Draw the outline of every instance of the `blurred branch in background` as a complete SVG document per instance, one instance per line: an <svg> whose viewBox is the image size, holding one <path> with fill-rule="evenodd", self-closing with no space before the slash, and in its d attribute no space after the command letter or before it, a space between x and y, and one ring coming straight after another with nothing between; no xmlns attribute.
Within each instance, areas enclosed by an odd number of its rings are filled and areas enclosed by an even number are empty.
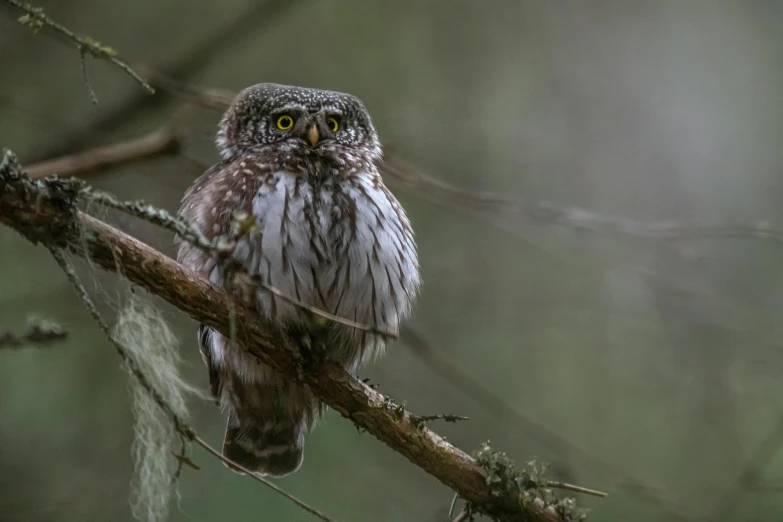
<svg viewBox="0 0 783 522"><path fill-rule="evenodd" d="M596 473L606 476L624 492L633 494L666 509L670 520L687 520L667 497L665 489L660 486L651 484L644 479L632 476L578 447L545 426L521 414L500 397L489 390L456 364L440 349L428 341L422 334L412 327L403 327L401 331L401 341L410 348L413 354L423 362L430 370L439 375L452 385L464 392L500 418L514 418L526 435L552 451L556 456L552 464L553 470L563 472L569 477L574 475L564 457L578 458L583 464L579 469L583 470L590 469Z"/></svg>
<svg viewBox="0 0 783 522"><path fill-rule="evenodd" d="M518 199L485 192L474 192L459 188L429 175L393 156L391 160L385 162L383 172L407 187L411 193L435 203L453 208L471 210L500 216L521 223L563 228L579 232L653 239L664 239L753 238L783 240L783 228L768 221L736 224L724 223L711 224L670 221L659 221L643 222L617 216L605 216L577 207L562 206L547 202L528 203Z"/></svg>
<svg viewBox="0 0 783 522"><path fill-rule="evenodd" d="M0 328L0 350L5 349L18 349L30 346L39 346L51 344L52 342L64 340L68 336L68 331L60 324L50 321L38 318L33 318L28 321L28 326L25 332L21 334L15 334L3 328Z"/></svg>
<svg viewBox="0 0 783 522"><path fill-rule="evenodd" d="M722 519L729 519L739 508L742 500L745 495L757 490L780 491L779 487L775 489L763 486L761 480L764 470L776 456L783 447L783 416L781 414L774 429L762 442L740 472L731 486L719 499L715 506L707 514L703 519L705 522Z"/></svg>
<svg viewBox="0 0 783 522"><path fill-rule="evenodd" d="M87 54L96 59L107 61L118 67L140 84L148 94L153 94L155 91L149 83L138 75L127 63L117 57L117 51L101 44L90 37L78 36L73 32L45 15L42 8L14 0L1 0L6 4L24 14L17 20L37 33L42 27L50 30L52 34L64 39L71 43L75 44L80 55L82 72L87 87L93 102L97 104L97 98L90 85L87 75L85 58Z"/></svg>
<svg viewBox="0 0 783 522"><path fill-rule="evenodd" d="M181 144L181 138L175 125L170 125L138 138L88 150L81 153L65 156L35 164L26 170L28 175L31 179L42 178L56 173L59 177L82 176L93 174L107 168L130 164L177 152Z"/></svg>
<svg viewBox="0 0 783 522"><path fill-rule="evenodd" d="M54 179L32 182L24 175L11 153L7 151L0 166L0 219L33 243L42 243L50 249L65 249L89 259L102 268L115 272L162 298L194 318L230 337L233 325L242 325L240 336L245 347L265 364L307 386L315 396L455 491L476 510L503 521L568 521L574 511L571 500L545 502L540 494L547 485L536 475L513 468L506 456L484 446L481 464L425 427L413 422L411 414L356 379L339 366L331 363L311 365L304 372L302 355L279 331L233 300L225 291L185 270L175 262L153 249L77 209L77 201L87 192L81 183ZM523 486L533 480L535 486ZM235 316L225 312L234 309Z"/></svg>
<svg viewBox="0 0 783 522"><path fill-rule="evenodd" d="M134 64L135 68L146 73L152 70L159 71L162 76L186 80L195 74L211 60L221 55L226 50L252 31L262 31L267 27L277 22L285 13L304 2L300 0L254 0L229 23L213 31L207 33L204 38L180 53L163 59L152 67L147 67ZM153 96L148 96L141 92L133 92L93 118L87 118L77 126L62 133L47 144L39 145L32 151L23 155L28 163L39 162L58 156L67 155L89 146L99 141L101 137L125 123L141 109L158 106L170 100L166 93L158 92Z"/></svg>
<svg viewBox="0 0 783 522"><path fill-rule="evenodd" d="M507 231L509 226L525 224L566 229L573 231L623 237L663 240L726 238L747 238L783 240L783 226L764 220L748 223L703 223L666 220L645 222L618 216L606 216L578 207L557 205L549 202L526 202L518 198L512 198L493 193L472 191L460 188L426 173L405 161L393 152L386 154L383 163L378 167L385 176L397 182L411 194L437 204L451 208L499 217L503 221L491 220L492 224ZM237 93L226 89L198 87L186 84L162 72L156 72L150 68L144 68L157 86L162 89L179 95L195 105L214 110L225 110ZM36 175L43 174L45 170L51 169L50 174L59 173L56 169L39 165L29 167Z"/></svg>

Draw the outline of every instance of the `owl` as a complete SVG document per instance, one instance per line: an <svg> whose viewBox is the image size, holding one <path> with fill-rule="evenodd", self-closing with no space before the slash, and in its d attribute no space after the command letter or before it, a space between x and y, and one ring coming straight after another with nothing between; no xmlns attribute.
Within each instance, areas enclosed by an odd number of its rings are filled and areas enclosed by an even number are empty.
<svg viewBox="0 0 783 522"><path fill-rule="evenodd" d="M374 326L382 332L397 332L400 322L408 316L420 286L419 265L413 231L404 210L384 184L376 166L382 155L379 139L364 104L352 94L264 83L249 87L238 94L221 119L216 141L223 160L210 168L187 189L179 213L209 239L228 234L238 212L250 217L252 227L237 240L232 256L244 272L302 302L345 319ZM228 415L222 454L254 474L278 477L297 471L302 464L305 437L325 408L308 390L265 365L210 327L200 324L197 339L208 372L211 391ZM353 374L365 362L385 351L385 337L334 322L315 321L313 315L259 287L252 287L249 300L261 316L289 333L294 342L302 338L300 350L311 350L314 338L322 348L321 357L339 364ZM226 289L233 286L214 257L186 242L178 240L178 262Z"/></svg>

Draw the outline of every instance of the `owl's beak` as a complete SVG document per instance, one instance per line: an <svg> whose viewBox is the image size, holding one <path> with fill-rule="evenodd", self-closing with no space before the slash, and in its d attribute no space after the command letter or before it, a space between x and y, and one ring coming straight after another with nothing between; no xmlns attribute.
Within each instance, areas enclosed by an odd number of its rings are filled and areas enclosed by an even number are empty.
<svg viewBox="0 0 783 522"><path fill-rule="evenodd" d="M318 129L316 124L311 124L307 131L307 136L309 141L314 148L318 142L320 137Z"/></svg>

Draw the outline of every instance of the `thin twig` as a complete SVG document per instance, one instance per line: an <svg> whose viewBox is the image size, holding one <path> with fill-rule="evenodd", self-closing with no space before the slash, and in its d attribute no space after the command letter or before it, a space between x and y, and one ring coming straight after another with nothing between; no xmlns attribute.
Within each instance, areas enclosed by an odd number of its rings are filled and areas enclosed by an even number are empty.
<svg viewBox="0 0 783 522"><path fill-rule="evenodd" d="M177 468L172 478L172 484L176 483L180 478L183 470L186 465L196 470L201 469L187 457L188 439L183 434L179 433L181 445L179 454L173 453L174 458L178 461Z"/></svg>
<svg viewBox="0 0 783 522"><path fill-rule="evenodd" d="M463 370L439 348L429 343L423 335L411 327L404 327L401 332L401 340L428 368L487 408L495 412L502 418L512 417L522 426L524 433L550 449L557 455L570 455L581 458L582 462L594 467L607 476L620 477L619 483L623 489L663 507L670 512L670 518L680 520L677 508L670 506L670 502L663 493L660 487L651 485L641 478L630 476L605 461L568 441L555 432L543 425L521 414L506 402L484 386Z"/></svg>
<svg viewBox="0 0 783 522"><path fill-rule="evenodd" d="M86 60L86 56L87 52L85 46L81 45L79 46L80 64L81 70L84 82L91 100L94 105L98 105L98 100L97 95L94 90L91 84L87 73Z"/></svg>
<svg viewBox="0 0 783 522"><path fill-rule="evenodd" d="M97 99L87 79L86 68L83 60L87 54L96 59L108 61L118 67L135 80L150 94L154 94L155 90L147 81L142 78L125 62L119 59L115 50L101 44L97 41L89 37L78 36L69 29L46 16L41 8L14 0L1 0L24 14L18 20L35 31L45 26L75 44L80 55L83 75L92 99L97 104Z"/></svg>
<svg viewBox="0 0 783 522"><path fill-rule="evenodd" d="M296 497L283 490L270 481L252 472L246 468L223 455L198 436L194 436L193 441L210 454L220 460L229 467L234 468L249 476L253 479L272 489L292 502L301 508L309 512L324 521L331 521L332 519L323 514L314 508L308 505Z"/></svg>
<svg viewBox="0 0 783 522"><path fill-rule="evenodd" d="M262 281L259 275L252 275L249 280L256 286L274 295L295 306L322 318L335 323L341 324L350 328L371 333L389 339L398 339L398 332L382 330L372 325L361 323L332 314L291 297L275 287L268 284Z"/></svg>
<svg viewBox="0 0 783 522"><path fill-rule="evenodd" d="M453 496L452 501L451 501L448 513L448 517L451 517L452 515L458 499L460 494L456 493Z"/></svg>
<svg viewBox="0 0 783 522"><path fill-rule="evenodd" d="M557 481L545 480L543 483L546 487L565 490L589 495L601 498L605 498L608 497L608 493L593 489L583 487L563 482Z"/></svg>
<svg viewBox="0 0 783 522"><path fill-rule="evenodd" d="M604 216L582 208L557 205L547 202L531 203L497 194L471 191L462 189L427 174L398 158L389 155L380 167L385 176L401 183L410 189L411 193L433 202L454 208L498 215L536 225L558 227L580 232L660 240L724 238L756 238L783 241L783 227L767 221L740 224L683 222L669 220L644 222L618 216Z"/></svg>
<svg viewBox="0 0 783 522"><path fill-rule="evenodd" d="M0 349L18 349L27 346L41 346L65 339L68 334L67 330L62 326L56 323L39 319L34 319L29 321L29 325L27 329L23 334L19 335L0 329Z"/></svg>

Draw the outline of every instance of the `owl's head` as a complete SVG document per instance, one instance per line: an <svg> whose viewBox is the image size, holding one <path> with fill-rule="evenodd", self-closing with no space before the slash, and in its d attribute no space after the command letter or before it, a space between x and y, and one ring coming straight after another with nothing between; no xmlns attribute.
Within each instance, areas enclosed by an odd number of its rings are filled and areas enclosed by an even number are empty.
<svg viewBox="0 0 783 522"><path fill-rule="evenodd" d="M315 154L322 157L350 163L366 162L371 163L381 158L380 143L370 117L362 102L354 96L337 92L267 83L262 83L246 88L238 94L222 118L217 136L217 143L224 158L231 159L246 153L259 153L269 151L305 156Z"/></svg>

